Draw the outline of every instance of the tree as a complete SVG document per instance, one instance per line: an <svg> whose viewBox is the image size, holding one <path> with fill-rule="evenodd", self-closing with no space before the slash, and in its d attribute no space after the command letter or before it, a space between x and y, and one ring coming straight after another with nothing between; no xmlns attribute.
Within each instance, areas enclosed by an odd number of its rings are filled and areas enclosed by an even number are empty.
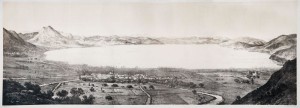
<svg viewBox="0 0 300 108"><path fill-rule="evenodd" d="M35 84L33 84L30 82L25 82L25 84L24 84L27 90L33 90L34 95L35 94L39 94L41 89L39 85Z"/></svg>
<svg viewBox="0 0 300 108"><path fill-rule="evenodd" d="M192 92L195 96L197 93L197 92L194 88L194 90L192 90Z"/></svg>
<svg viewBox="0 0 300 108"><path fill-rule="evenodd" d="M70 91L70 92L73 96L77 95L75 96L79 96L83 94L84 94L84 92L82 88L72 88Z"/></svg>
<svg viewBox="0 0 300 108"><path fill-rule="evenodd" d="M59 97L64 98L68 95L68 91L64 90L62 90L56 93Z"/></svg>
<svg viewBox="0 0 300 108"><path fill-rule="evenodd" d="M255 79L260 77L257 71L249 71L247 75L246 76L249 80L250 78L251 84L254 84L254 81Z"/></svg>
<svg viewBox="0 0 300 108"><path fill-rule="evenodd" d="M241 98L242 97L238 96L236 97L236 101L240 100Z"/></svg>
<svg viewBox="0 0 300 108"><path fill-rule="evenodd" d="M199 83L198 86L202 88L204 87L204 84L203 83Z"/></svg>
<svg viewBox="0 0 300 108"><path fill-rule="evenodd" d="M192 82L189 83L190 88L196 88L198 86Z"/></svg>
<svg viewBox="0 0 300 108"><path fill-rule="evenodd" d="M134 87L131 85L127 85L127 89L128 88L130 89Z"/></svg>
<svg viewBox="0 0 300 108"><path fill-rule="evenodd" d="M84 90L82 88L78 88L78 93L82 95L83 93L84 95Z"/></svg>
<svg viewBox="0 0 300 108"><path fill-rule="evenodd" d="M90 89L91 92L95 92L95 90L92 86Z"/></svg>
<svg viewBox="0 0 300 108"><path fill-rule="evenodd" d="M116 84L112 84L112 87L118 87L118 85Z"/></svg>
<svg viewBox="0 0 300 108"><path fill-rule="evenodd" d="M103 84L101 85L105 87L109 85L105 83Z"/></svg>
<svg viewBox="0 0 300 108"><path fill-rule="evenodd" d="M108 100L113 100L113 97L109 95L104 98Z"/></svg>
<svg viewBox="0 0 300 108"><path fill-rule="evenodd" d="M47 91L47 92L43 94L43 97L47 99L52 99L52 98L54 95L54 93L50 90Z"/></svg>
<svg viewBox="0 0 300 108"><path fill-rule="evenodd" d="M77 93L77 88L72 88L70 91L70 92L72 95L76 95Z"/></svg>
<svg viewBox="0 0 300 108"><path fill-rule="evenodd" d="M153 90L155 89L153 85L150 85L149 88Z"/></svg>
<svg viewBox="0 0 300 108"><path fill-rule="evenodd" d="M85 94L83 97L83 99L82 103L85 104L93 104L95 99L96 98L92 95L91 94L88 98Z"/></svg>

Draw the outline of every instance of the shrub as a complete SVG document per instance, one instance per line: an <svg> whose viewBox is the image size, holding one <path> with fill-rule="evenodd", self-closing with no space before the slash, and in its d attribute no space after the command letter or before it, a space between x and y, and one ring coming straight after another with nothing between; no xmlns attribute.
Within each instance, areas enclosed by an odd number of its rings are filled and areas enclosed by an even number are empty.
<svg viewBox="0 0 300 108"><path fill-rule="evenodd" d="M198 86L192 82L189 83L190 88L196 88Z"/></svg>
<svg viewBox="0 0 300 108"><path fill-rule="evenodd" d="M203 83L199 83L198 86L202 88L204 87L204 84Z"/></svg>
<svg viewBox="0 0 300 108"><path fill-rule="evenodd" d="M35 84L33 84L30 82L25 82L25 84L24 84L27 90L33 90L34 95L35 94L39 94L41 89L39 85Z"/></svg>
<svg viewBox="0 0 300 108"><path fill-rule="evenodd" d="M10 80L3 80L3 94L15 92L21 92L21 90L25 90L25 87L18 82Z"/></svg>
<svg viewBox="0 0 300 108"><path fill-rule="evenodd" d="M193 91L192 89L192 93L196 95L197 93L198 92L194 89Z"/></svg>
<svg viewBox="0 0 300 108"><path fill-rule="evenodd" d="M55 95L54 94L51 90L46 91L48 92L42 94L44 98L49 99L53 99L51 98Z"/></svg>
<svg viewBox="0 0 300 108"><path fill-rule="evenodd" d="M242 97L238 96L236 97L236 101L240 100L241 98Z"/></svg>
<svg viewBox="0 0 300 108"><path fill-rule="evenodd" d="M108 96L105 97L105 99L109 100L113 100L113 97L108 95Z"/></svg>
<svg viewBox="0 0 300 108"><path fill-rule="evenodd" d="M101 85L105 87L109 85L105 83L103 84Z"/></svg>
<svg viewBox="0 0 300 108"><path fill-rule="evenodd" d="M95 90L92 86L90 89L91 92L95 92Z"/></svg>
<svg viewBox="0 0 300 108"><path fill-rule="evenodd" d="M58 96L63 98L67 96L68 95L68 91L64 90L62 90L56 93Z"/></svg>
<svg viewBox="0 0 300 108"><path fill-rule="evenodd" d="M82 88L72 88L70 91L70 92L73 96L76 95L80 96L80 95L84 94L84 92Z"/></svg>
<svg viewBox="0 0 300 108"><path fill-rule="evenodd" d="M150 85L149 88L153 90L155 89L153 85Z"/></svg>
<svg viewBox="0 0 300 108"><path fill-rule="evenodd" d="M114 87L118 87L118 85L117 84L113 84L110 86Z"/></svg>
<svg viewBox="0 0 300 108"><path fill-rule="evenodd" d="M130 85L125 86L130 89L133 88L133 87L134 86Z"/></svg>
<svg viewBox="0 0 300 108"><path fill-rule="evenodd" d="M83 99L82 103L85 104L93 104L95 99L96 98L92 95L91 94L88 98L85 94L83 97Z"/></svg>

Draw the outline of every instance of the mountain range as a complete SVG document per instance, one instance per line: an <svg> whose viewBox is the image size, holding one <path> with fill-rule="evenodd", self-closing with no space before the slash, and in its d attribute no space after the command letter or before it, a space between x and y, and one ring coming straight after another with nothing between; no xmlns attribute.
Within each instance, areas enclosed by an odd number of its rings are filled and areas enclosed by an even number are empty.
<svg viewBox="0 0 300 108"><path fill-rule="evenodd" d="M158 38L142 37L116 36L101 36L99 35L86 37L82 36L77 36L69 33L65 33L57 30L50 26L45 26L47 27L42 27L40 31L29 33L17 33L13 31L8 31L5 29L3 29L4 33L4 50L18 50L23 51L23 46L24 49L40 47L51 49L69 48L76 47L95 47L109 45L134 45L157 44L217 44L224 47L228 47L236 49L247 50L249 51L266 53L271 54L270 59L276 61L280 64L282 64L288 60L296 59L296 48L297 34L282 35L267 42L259 39L248 37L244 37L232 39L228 38L220 37L194 37L176 38L156 37Z"/></svg>

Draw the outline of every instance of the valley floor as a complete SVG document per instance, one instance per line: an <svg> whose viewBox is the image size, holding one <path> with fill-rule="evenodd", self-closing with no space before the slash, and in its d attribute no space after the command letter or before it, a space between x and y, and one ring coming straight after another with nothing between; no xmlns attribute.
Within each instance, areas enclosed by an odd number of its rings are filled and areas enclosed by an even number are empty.
<svg viewBox="0 0 300 108"><path fill-rule="evenodd" d="M197 92L203 92L222 96L224 100L223 104L231 104L236 98L238 96L242 97L251 91L256 89L267 82L271 75L276 69L228 69L224 70L216 69L212 69L208 70L204 69L191 70L187 69L167 68L142 69L136 68L114 68L114 72L121 74L145 74L150 76L163 77L177 77L179 81L192 82L196 84L202 83L205 86L194 88ZM48 61L44 59L44 55L41 53L35 55L31 55L28 57L16 57L4 56L3 73L4 79L11 79L22 83L27 82L32 82L39 85L43 85L55 82L59 82L73 80L79 80L79 74L82 74L83 69L93 73L102 73L107 74L113 67L92 67L84 65L70 65L65 63L59 62ZM153 104L198 104L195 97L193 96L191 88L179 89L182 87L177 87L171 88L166 85L158 84L152 84L157 88L154 90L144 90L152 96ZM146 104L147 99L147 95L135 85L133 90L118 88L113 90L120 90L124 93L128 93L125 96L121 94L109 94L118 99L113 102L108 102L103 99L103 96L108 94L95 93L87 92L87 94L93 94L96 98L96 104ZM254 84L242 83L236 82L236 80L247 79L246 76L249 70L255 70L260 72L260 78L254 80ZM83 85L79 85L87 82L78 81L80 82L71 82L66 85L61 86L58 90L69 89L72 87L79 87L89 90ZM52 89L54 85L50 85L42 87L45 90ZM102 88L110 92L111 88ZM100 86L101 84L97 82L95 85ZM208 100L213 97L207 97Z"/></svg>

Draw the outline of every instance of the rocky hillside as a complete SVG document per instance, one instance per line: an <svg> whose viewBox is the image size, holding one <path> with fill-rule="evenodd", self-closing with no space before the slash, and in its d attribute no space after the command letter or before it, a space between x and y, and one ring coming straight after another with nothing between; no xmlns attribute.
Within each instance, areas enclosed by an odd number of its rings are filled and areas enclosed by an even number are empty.
<svg viewBox="0 0 300 108"><path fill-rule="evenodd" d="M9 31L4 28L3 29L3 51L7 53L9 52L12 53L23 52L27 52L31 50L36 50L37 48L36 46L30 43L25 41L14 31Z"/></svg>
<svg viewBox="0 0 300 108"><path fill-rule="evenodd" d="M241 38L231 39L225 42L221 43L222 46L231 47L231 48L240 49L246 49L253 48L253 50L258 47L261 46L265 45L266 42L262 40L254 38L247 37L243 37Z"/></svg>
<svg viewBox="0 0 300 108"><path fill-rule="evenodd" d="M168 38L163 37L159 38L155 38L165 44L219 44L225 42L229 40L228 38L216 37L194 37L178 38Z"/></svg>
<svg viewBox="0 0 300 108"><path fill-rule="evenodd" d="M292 34L288 35L282 35L278 37L273 39L265 44L263 50L264 50L270 53L271 54L272 54L280 50L286 49L291 47L292 46L296 45L297 39L297 35L295 34Z"/></svg>
<svg viewBox="0 0 300 108"><path fill-rule="evenodd" d="M136 45L143 44L164 44L158 40L152 38L144 37L128 37L112 36L90 36L92 37L87 37L82 40L78 41L83 45L94 46L113 45L123 45L132 44Z"/></svg>
<svg viewBox="0 0 300 108"><path fill-rule="evenodd" d="M37 35L39 33L37 32L34 32L30 33L26 33L22 34L24 33L19 33L19 35L22 39L26 41L31 39Z"/></svg>
<svg viewBox="0 0 300 108"><path fill-rule="evenodd" d="M295 58L294 60L288 61L286 62L282 68L278 71L272 74L271 78L269 80L266 84L251 92L242 98L232 103L235 104L255 104L264 105L271 104L290 105L296 105L297 100L296 99L297 95L296 90L297 87L296 80L297 75L296 74L297 62Z"/></svg>
<svg viewBox="0 0 300 108"><path fill-rule="evenodd" d="M28 40L28 42L32 43L36 45L51 48L56 48L73 47L80 47L76 41L72 38L69 37L71 36L65 36L63 35L59 32L50 26L46 26L48 27L43 27L34 37Z"/></svg>
<svg viewBox="0 0 300 108"><path fill-rule="evenodd" d="M265 44L260 50L263 52L267 52L267 53L271 54L270 59L277 61L277 62L282 64L288 60L292 60L296 58L297 40L297 35L295 34L292 34L288 35L282 35L278 37L273 39Z"/></svg>

